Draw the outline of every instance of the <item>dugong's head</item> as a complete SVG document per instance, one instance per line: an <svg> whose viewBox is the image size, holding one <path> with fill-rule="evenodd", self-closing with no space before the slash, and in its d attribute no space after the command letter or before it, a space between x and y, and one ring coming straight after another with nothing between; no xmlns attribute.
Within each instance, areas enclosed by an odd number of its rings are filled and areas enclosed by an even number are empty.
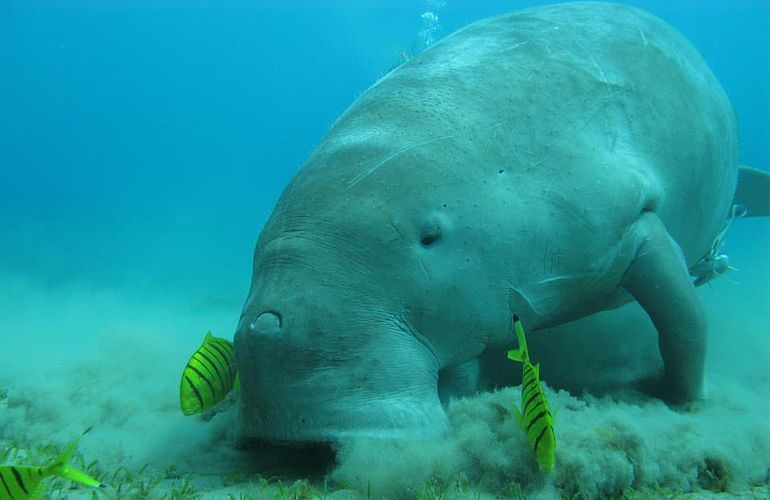
<svg viewBox="0 0 770 500"><path fill-rule="evenodd" d="M333 440L357 435L386 436L443 432L447 422L439 397L474 376L472 363L498 332L509 331L509 298L502 280L509 273L494 267L504 249L489 234L505 229L488 215L505 211L499 179L507 174L492 162L467 166L469 151L486 147L454 129L452 120L430 115L451 112L451 103L438 109L416 96L420 89L403 87L398 100L387 98L399 84L390 76L363 95L336 124L283 193L256 246L251 287L234 340L241 383L241 421L245 436L277 440ZM426 128L426 121L444 125Z"/></svg>
<svg viewBox="0 0 770 500"><path fill-rule="evenodd" d="M241 386L243 428L246 435L277 440L328 440L354 435L387 435L444 431L445 419L438 391L451 392L457 366L476 357L484 350L492 331L500 331L504 316L506 295L490 291L494 283L484 266L470 226L477 224L456 214L467 201L445 191L436 178L421 175L416 179L408 172L415 167L433 170L414 154L404 153L357 183L334 172L336 162L364 162L372 166L387 156L373 146L361 143L329 156L316 157L318 171L301 174L289 187L260 236L254 256L252 285L235 338ZM480 312L498 310L498 317Z"/></svg>

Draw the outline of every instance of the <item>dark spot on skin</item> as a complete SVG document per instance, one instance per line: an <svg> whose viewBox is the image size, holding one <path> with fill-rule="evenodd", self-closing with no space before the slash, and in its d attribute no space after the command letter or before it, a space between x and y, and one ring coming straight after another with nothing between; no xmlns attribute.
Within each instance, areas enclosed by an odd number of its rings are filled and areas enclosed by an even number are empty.
<svg viewBox="0 0 770 500"><path fill-rule="evenodd" d="M445 202L442 206L443 208L447 208L447 204Z"/></svg>
<svg viewBox="0 0 770 500"><path fill-rule="evenodd" d="M498 174L501 174L505 172L503 171L505 170L501 169L499 171L498 169Z"/></svg>
<svg viewBox="0 0 770 500"><path fill-rule="evenodd" d="M430 246L434 244L439 241L440 237L439 235L426 235L421 238L421 244L424 246Z"/></svg>
<svg viewBox="0 0 770 500"><path fill-rule="evenodd" d="M425 247L429 247L434 245L440 241L442 237L442 230L441 226L437 223L430 223L423 226L421 230L420 240L421 244Z"/></svg>

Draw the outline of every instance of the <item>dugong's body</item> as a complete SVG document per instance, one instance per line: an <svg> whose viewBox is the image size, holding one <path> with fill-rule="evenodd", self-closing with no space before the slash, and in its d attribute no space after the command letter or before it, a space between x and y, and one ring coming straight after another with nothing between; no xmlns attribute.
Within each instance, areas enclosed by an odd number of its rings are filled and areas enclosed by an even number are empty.
<svg viewBox="0 0 770 500"><path fill-rule="evenodd" d="M362 95L336 123L286 189L256 244L252 285L234 341L242 386L241 421L245 435L280 440L325 440L365 434L383 435L442 430L446 422L439 395L475 390L478 357L491 346L511 345L511 316L517 313L530 333L637 300L656 325L664 366L660 393L674 402L697 398L702 382L707 325L687 268L707 255L732 206L738 169L736 121L726 95L695 49L675 30L657 18L625 5L578 3L543 7L479 21L453 34L385 76Z"/></svg>

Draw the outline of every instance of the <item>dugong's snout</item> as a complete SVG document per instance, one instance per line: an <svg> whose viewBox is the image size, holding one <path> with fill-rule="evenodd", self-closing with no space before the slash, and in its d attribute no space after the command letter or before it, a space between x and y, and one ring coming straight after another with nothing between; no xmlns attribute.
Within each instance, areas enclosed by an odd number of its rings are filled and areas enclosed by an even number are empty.
<svg viewBox="0 0 770 500"><path fill-rule="evenodd" d="M446 429L446 417L437 394L437 370L425 346L389 321L375 324L345 313L314 310L309 319L300 314L284 312L283 308L247 308L235 336L235 348L241 387L240 421L242 434L247 437L278 441L336 441L358 436L377 437L399 437L411 434L442 434Z"/></svg>

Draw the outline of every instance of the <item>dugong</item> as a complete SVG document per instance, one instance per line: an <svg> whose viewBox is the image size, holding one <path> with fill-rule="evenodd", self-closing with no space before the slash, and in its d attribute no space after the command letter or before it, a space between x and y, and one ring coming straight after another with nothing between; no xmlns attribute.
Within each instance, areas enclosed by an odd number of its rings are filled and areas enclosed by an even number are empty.
<svg viewBox="0 0 770 500"><path fill-rule="evenodd" d="M358 436L394 436L443 432L447 425L441 397L473 392L478 383L478 359L487 349L511 344L512 314L517 314L531 334L637 300L656 327L664 367L656 393L674 404L698 399L702 387L707 325L689 268L712 257L714 243L740 202L750 214L765 215L768 208L751 203L770 199L766 173L746 170L756 181L736 191L739 174L736 118L724 91L692 45L664 21L630 6L589 2L545 6L482 20L450 35L381 78L338 119L284 191L258 239L253 262L253 278L234 341L241 382L240 422L244 436L279 441L331 441Z"/></svg>

